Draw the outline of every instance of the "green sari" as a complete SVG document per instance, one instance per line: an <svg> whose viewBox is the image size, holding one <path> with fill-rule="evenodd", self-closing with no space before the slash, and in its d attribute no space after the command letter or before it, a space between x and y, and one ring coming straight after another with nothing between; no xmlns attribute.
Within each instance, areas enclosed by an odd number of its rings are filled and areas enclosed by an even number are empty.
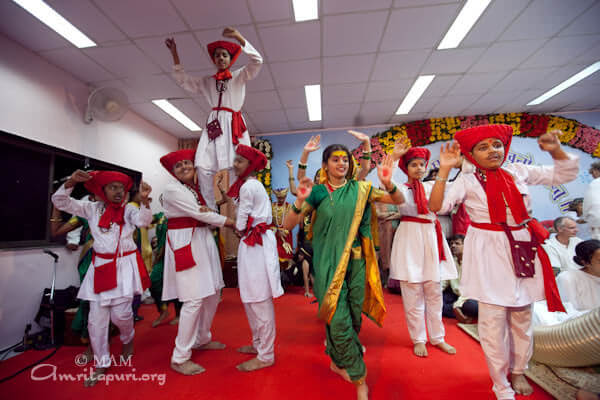
<svg viewBox="0 0 600 400"><path fill-rule="evenodd" d="M156 223L155 230L155 234L157 238L157 246L155 250L155 256L153 266L150 275L151 286L150 287L150 291L159 312L161 312L162 298L164 264L165 246L167 238L167 219L163 212L155 214L153 218Z"/></svg>
<svg viewBox="0 0 600 400"><path fill-rule="evenodd" d="M80 217L74 217L81 223L83 228L82 235L84 238L84 243L80 255L78 266L78 272L80 279L82 283L92 261L92 254L93 238L91 234L87 220ZM80 300L80 304L72 322L71 327L73 331L78 332L83 342L87 342L89 340L89 336L87 328L89 309L89 302L84 300Z"/></svg>
<svg viewBox="0 0 600 400"><path fill-rule="evenodd" d="M326 322L327 347L326 352L338 367L346 370L353 381L360 383L366 376L362 347L358 337L362 321L361 311L380 326L385 316L385 308L380 278L373 244L371 203L380 199L385 192L372 188L370 182L350 180L346 185L330 194L325 185L316 185L307 199L303 212L315 210L316 214L313 223L313 261L315 278L314 291L319 303L319 317Z"/></svg>

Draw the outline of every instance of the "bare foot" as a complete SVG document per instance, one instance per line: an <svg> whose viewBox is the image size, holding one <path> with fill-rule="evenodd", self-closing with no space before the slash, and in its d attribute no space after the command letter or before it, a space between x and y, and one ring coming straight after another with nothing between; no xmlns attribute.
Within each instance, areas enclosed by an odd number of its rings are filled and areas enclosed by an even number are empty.
<svg viewBox="0 0 600 400"><path fill-rule="evenodd" d="M218 350L225 349L226 345L220 342L216 341L212 341L199 346L194 346L193 349L198 350Z"/></svg>
<svg viewBox="0 0 600 400"><path fill-rule="evenodd" d="M124 360L128 360L132 357L134 350L134 343L133 338L129 343L125 344L123 344L122 351L121 355Z"/></svg>
<svg viewBox="0 0 600 400"><path fill-rule="evenodd" d="M194 375L199 374L205 371L206 369L190 360L186 360L186 361L180 364L175 363L171 363L171 368L177 372L186 375Z"/></svg>
<svg viewBox="0 0 600 400"><path fill-rule="evenodd" d="M461 308L457 307L453 309L456 319L461 323L465 324L469 324L473 323L473 318L469 317L468 317L463 313Z"/></svg>
<svg viewBox="0 0 600 400"><path fill-rule="evenodd" d="M248 372L268 367L273 365L275 361L268 362L262 361L257 358L253 358L253 359L247 361L236 366L236 368L240 371L244 372Z"/></svg>
<svg viewBox="0 0 600 400"><path fill-rule="evenodd" d="M93 372L91 373L89 378L87 378L84 382L84 387L92 387L98 383L100 377L104 376L105 372L106 372L107 368L95 368Z"/></svg>
<svg viewBox="0 0 600 400"><path fill-rule="evenodd" d="M177 317L175 318L169 322L169 325L177 325L179 321L179 317Z"/></svg>
<svg viewBox="0 0 600 400"><path fill-rule="evenodd" d="M309 292L311 291L305 291L304 296L308 298L309 298L313 297L312 293Z"/></svg>
<svg viewBox="0 0 600 400"><path fill-rule="evenodd" d="M258 354L257 350L251 345L245 345L247 346L243 346L237 349L237 351L241 353L252 354Z"/></svg>
<svg viewBox="0 0 600 400"><path fill-rule="evenodd" d="M445 342L442 342L435 345L435 346L445 352L452 355L455 354L456 354L456 349L452 346Z"/></svg>
<svg viewBox="0 0 600 400"><path fill-rule="evenodd" d="M365 381L362 384L358 385L356 385L357 393L357 400L368 400L368 387Z"/></svg>
<svg viewBox="0 0 600 400"><path fill-rule="evenodd" d="M334 372L340 375L344 380L348 382L352 382L346 369L339 368L333 361L330 364L330 369Z"/></svg>
<svg viewBox="0 0 600 400"><path fill-rule="evenodd" d="M517 394L528 396L533 393L533 389L523 374L511 374L511 383L513 388Z"/></svg>
<svg viewBox="0 0 600 400"><path fill-rule="evenodd" d="M93 352L90 345L88 345L85 351L77 356L77 360L78 366L82 366L87 364L93 361Z"/></svg>
<svg viewBox="0 0 600 400"><path fill-rule="evenodd" d="M151 326L154 328L161 324L166 319L169 317L169 313L168 309L164 309L160 314L158 318L152 322Z"/></svg>
<svg viewBox="0 0 600 400"><path fill-rule="evenodd" d="M429 355L428 354L425 343L423 343L419 342L414 345L413 351L416 356L421 357L426 357Z"/></svg>

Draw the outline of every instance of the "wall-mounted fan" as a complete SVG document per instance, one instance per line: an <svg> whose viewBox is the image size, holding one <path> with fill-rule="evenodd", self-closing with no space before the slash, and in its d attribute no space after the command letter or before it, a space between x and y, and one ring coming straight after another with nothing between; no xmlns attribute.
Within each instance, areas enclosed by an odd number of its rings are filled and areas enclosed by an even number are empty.
<svg viewBox="0 0 600 400"><path fill-rule="evenodd" d="M122 118L128 110L128 102L127 95L119 89L107 87L101 87L92 91L88 99L88 104L84 118L85 123L90 123L95 119L102 121L116 121Z"/></svg>

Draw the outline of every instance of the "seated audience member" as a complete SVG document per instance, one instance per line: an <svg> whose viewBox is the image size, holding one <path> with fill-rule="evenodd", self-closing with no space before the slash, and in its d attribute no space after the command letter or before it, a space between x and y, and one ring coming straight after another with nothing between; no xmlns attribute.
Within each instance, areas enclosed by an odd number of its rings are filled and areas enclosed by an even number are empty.
<svg viewBox="0 0 600 400"><path fill-rule="evenodd" d="M460 296L459 285L461 274L461 265L464 240L464 236L460 235L456 235L448 239L449 245L454 258L458 274L458 278L450 280L445 280L441 282L443 293L443 316L449 318L456 318L459 322L466 323L471 323L477 318L478 310L478 305L477 301Z"/></svg>
<svg viewBox="0 0 600 400"><path fill-rule="evenodd" d="M576 220L578 227L578 232L577 236L583 240L587 240L591 238L591 233L589 225L583 218L583 198L579 197L571 201L568 208L569 213L566 215Z"/></svg>
<svg viewBox="0 0 600 400"><path fill-rule="evenodd" d="M568 270L559 274L557 278L557 284L562 300L568 302L572 303L575 308L580 311L585 311L600 307L600 240L591 239L578 244L575 249L576 254L575 258L575 262L583 267L581 270Z"/></svg>
<svg viewBox="0 0 600 400"><path fill-rule="evenodd" d="M543 246L546 251L555 274L571 269L582 269L573 259L575 255L575 246L582 241L576 236L578 229L576 221L568 217L559 217L554 220L553 226L556 233L549 238Z"/></svg>

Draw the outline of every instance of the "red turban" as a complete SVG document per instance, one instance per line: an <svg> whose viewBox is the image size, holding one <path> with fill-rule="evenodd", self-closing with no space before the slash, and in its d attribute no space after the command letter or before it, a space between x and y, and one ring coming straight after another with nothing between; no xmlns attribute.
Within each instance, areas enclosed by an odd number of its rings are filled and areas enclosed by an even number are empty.
<svg viewBox="0 0 600 400"><path fill-rule="evenodd" d="M227 194L230 197L235 198L239 197L239 191L246 177L254 171L259 171L263 169L267 166L267 157L260 151L247 145L239 144L236 148L236 153L249 161L249 164L245 171L241 174L233 185L232 185Z"/></svg>
<svg viewBox="0 0 600 400"><path fill-rule="evenodd" d="M123 173L115 171L92 171L89 174L93 177L84 183L85 188L105 203L105 211L101 217L98 226L104 228L108 229L113 222L123 226L124 218L125 202L127 199L126 193L131 189L133 182L129 176ZM119 182L124 185L125 195L122 201L118 204L108 201L104 192L104 186L113 182Z"/></svg>
<svg viewBox="0 0 600 400"><path fill-rule="evenodd" d="M470 153L477 143L485 139L492 138L499 139L504 145L505 150L504 155L504 161L508 154L512 138L513 127L506 125L498 124L496 125L488 125L478 126L459 131L454 135L454 139L459 143L463 154L470 162L477 166L478 166L472 157Z"/></svg>
<svg viewBox="0 0 600 400"><path fill-rule="evenodd" d="M241 53L242 50L240 45L232 42L219 40L208 44L207 47L209 55L214 63L216 64L215 61L214 54L217 48L224 48L230 55L231 60L228 68L215 74L215 79L220 80L231 79L232 75L229 69L235 62Z"/></svg>
<svg viewBox="0 0 600 400"><path fill-rule="evenodd" d="M399 168L406 174L408 175L407 166L410 161L415 158L420 158L425 160L427 166L431 154L429 149L421 147L412 147L401 157L398 163Z"/></svg>

